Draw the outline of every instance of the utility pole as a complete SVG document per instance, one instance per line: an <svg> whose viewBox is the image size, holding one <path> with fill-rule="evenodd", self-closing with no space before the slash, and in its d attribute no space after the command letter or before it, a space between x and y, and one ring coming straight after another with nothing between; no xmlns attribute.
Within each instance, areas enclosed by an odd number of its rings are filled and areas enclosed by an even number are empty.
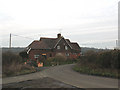
<svg viewBox="0 0 120 90"><path fill-rule="evenodd" d="M118 41L117 44L119 50L120 48L120 2L118 2Z"/></svg>
<svg viewBox="0 0 120 90"><path fill-rule="evenodd" d="M10 34L10 39L9 44L9 48L11 48L11 32Z"/></svg>
<svg viewBox="0 0 120 90"><path fill-rule="evenodd" d="M118 40L116 40L116 49L118 46Z"/></svg>

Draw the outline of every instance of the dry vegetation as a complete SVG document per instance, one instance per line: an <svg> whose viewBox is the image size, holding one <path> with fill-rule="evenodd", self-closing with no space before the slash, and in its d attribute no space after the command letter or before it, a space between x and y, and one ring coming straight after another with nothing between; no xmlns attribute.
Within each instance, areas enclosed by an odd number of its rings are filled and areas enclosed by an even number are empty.
<svg viewBox="0 0 120 90"><path fill-rule="evenodd" d="M35 72L35 69L30 66L31 65L26 65L24 64L24 60L18 55L14 54L11 52L6 52L2 54L2 71L3 77L13 76L23 74L34 72Z"/></svg>

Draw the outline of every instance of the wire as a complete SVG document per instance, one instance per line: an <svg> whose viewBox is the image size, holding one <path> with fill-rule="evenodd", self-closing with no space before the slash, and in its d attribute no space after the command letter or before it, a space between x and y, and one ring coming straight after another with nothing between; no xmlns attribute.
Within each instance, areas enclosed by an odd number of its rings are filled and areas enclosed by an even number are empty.
<svg viewBox="0 0 120 90"><path fill-rule="evenodd" d="M23 38L32 39L35 40L32 38L26 37L14 34L12 34L10 35L17 36L22 37Z"/></svg>

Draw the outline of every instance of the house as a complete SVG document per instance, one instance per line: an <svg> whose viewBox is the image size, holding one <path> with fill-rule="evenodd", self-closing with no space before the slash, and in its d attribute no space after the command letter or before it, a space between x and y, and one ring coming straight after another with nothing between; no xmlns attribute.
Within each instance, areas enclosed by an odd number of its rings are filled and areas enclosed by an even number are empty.
<svg viewBox="0 0 120 90"><path fill-rule="evenodd" d="M81 49L79 45L76 43L70 42L70 41L69 39L65 39L60 33L58 35L57 33L57 38L49 38L41 37L40 40L36 40L31 43L27 48L27 50L28 58L32 60L36 60L40 57L43 57L47 59L47 58L56 56L57 54L59 55L63 55L69 58L78 58L76 57L80 56Z"/></svg>

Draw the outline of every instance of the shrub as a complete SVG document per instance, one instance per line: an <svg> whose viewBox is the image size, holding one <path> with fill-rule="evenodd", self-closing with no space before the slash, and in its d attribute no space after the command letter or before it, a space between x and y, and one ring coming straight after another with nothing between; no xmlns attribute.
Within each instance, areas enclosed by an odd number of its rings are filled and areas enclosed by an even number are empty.
<svg viewBox="0 0 120 90"><path fill-rule="evenodd" d="M58 62L66 61L67 59L64 55L60 54L58 54L56 55L54 60Z"/></svg>
<svg viewBox="0 0 120 90"><path fill-rule="evenodd" d="M12 63L13 62L17 62L21 63L24 62L20 56L16 54L12 54L14 53L8 51L8 52L3 53L2 56L2 65L7 65Z"/></svg>
<svg viewBox="0 0 120 90"><path fill-rule="evenodd" d="M18 63L13 62L13 63L8 66L6 66L4 65L2 69L3 69L3 77L4 75L7 76L11 76L21 74L22 71L29 70L29 72L35 72L35 69L30 66L31 65L26 65Z"/></svg>
<svg viewBox="0 0 120 90"><path fill-rule="evenodd" d="M11 76L20 74L22 71L27 70L30 72L32 72L36 70L34 69L29 65L24 65L24 63L22 62L24 62L22 58L18 55L14 54L11 52L6 52L2 54L2 70L3 76Z"/></svg>
<svg viewBox="0 0 120 90"><path fill-rule="evenodd" d="M44 64L50 66L54 65L55 67L56 63L54 59L56 58L52 57L50 57L46 60L45 60Z"/></svg>
<svg viewBox="0 0 120 90"><path fill-rule="evenodd" d="M23 51L18 54L24 59L29 57L28 56L28 55L26 51Z"/></svg>
<svg viewBox="0 0 120 90"><path fill-rule="evenodd" d="M108 51L97 52L89 51L84 55L86 56L83 56L79 57L79 65L88 66L93 67L97 68L95 67L104 68L111 68L116 69L120 68L118 58L120 58L120 50L110 50Z"/></svg>
<svg viewBox="0 0 120 90"><path fill-rule="evenodd" d="M75 59L67 58L61 54L58 54L54 57L50 57L46 60L44 60L44 66L50 66L55 65L53 66L57 65L70 64L71 64L78 61L78 59Z"/></svg>
<svg viewBox="0 0 120 90"><path fill-rule="evenodd" d="M27 64L31 66L37 67L38 66L36 61L32 60L28 60L30 61L27 61Z"/></svg>

